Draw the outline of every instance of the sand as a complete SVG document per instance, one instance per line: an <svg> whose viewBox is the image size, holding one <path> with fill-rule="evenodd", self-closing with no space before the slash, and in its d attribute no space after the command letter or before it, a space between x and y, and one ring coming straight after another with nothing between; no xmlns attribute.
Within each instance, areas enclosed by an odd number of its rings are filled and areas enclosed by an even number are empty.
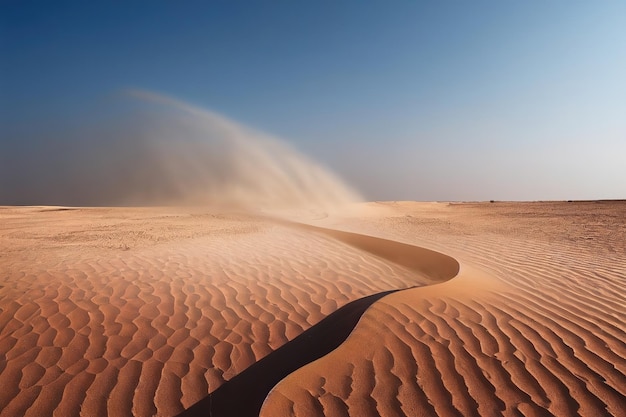
<svg viewBox="0 0 626 417"><path fill-rule="evenodd" d="M0 416L176 415L214 392L351 301L384 291L403 289L376 301L367 309L346 341L332 352L288 374L266 397L261 416L355 415L626 415L626 303L623 289L626 283L626 202L485 203L465 204L397 202L361 204L340 213L290 213L290 218L308 226L253 215L184 208L106 208L0 207L0 412Z"/></svg>

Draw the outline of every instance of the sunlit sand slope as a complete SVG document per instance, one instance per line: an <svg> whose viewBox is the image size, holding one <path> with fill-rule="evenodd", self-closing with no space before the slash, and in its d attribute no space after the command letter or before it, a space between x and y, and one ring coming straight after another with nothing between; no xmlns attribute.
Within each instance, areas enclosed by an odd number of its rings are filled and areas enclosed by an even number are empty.
<svg viewBox="0 0 626 417"><path fill-rule="evenodd" d="M347 341L332 353L286 377L267 398L261 414L268 417L282 415L313 416L396 416L581 415L585 416L626 415L626 204L622 202L522 203L466 204L372 203L341 218L331 216L315 223L426 246L454 256L462 264L459 276L446 283L399 292L382 299L369 308Z"/></svg>
<svg viewBox="0 0 626 417"><path fill-rule="evenodd" d="M350 301L382 291L432 283L431 279L407 266L395 265L375 254L376 245L362 249L325 234L245 215L208 214L188 209L112 209L14 208L0 208L0 415L5 416L82 416L174 415L217 389L220 385Z"/></svg>

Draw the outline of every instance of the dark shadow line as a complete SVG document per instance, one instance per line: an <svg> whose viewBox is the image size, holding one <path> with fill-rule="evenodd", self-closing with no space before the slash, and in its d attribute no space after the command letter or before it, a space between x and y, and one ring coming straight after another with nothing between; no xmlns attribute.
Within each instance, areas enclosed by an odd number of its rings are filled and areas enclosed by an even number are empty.
<svg viewBox="0 0 626 417"><path fill-rule="evenodd" d="M364 297L346 304L295 338L252 365L245 370L223 384L209 395L178 415L180 417L208 416L213 417L257 417L268 394L282 379L304 366L328 354L342 344L348 337L357 324L364 312L375 302L385 296L399 290L391 290Z"/></svg>

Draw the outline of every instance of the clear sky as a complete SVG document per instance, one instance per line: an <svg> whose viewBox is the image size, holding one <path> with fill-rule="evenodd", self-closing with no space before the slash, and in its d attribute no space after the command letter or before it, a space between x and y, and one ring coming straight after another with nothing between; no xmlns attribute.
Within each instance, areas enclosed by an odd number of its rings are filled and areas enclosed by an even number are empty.
<svg viewBox="0 0 626 417"><path fill-rule="evenodd" d="M369 199L454 200L504 200L626 198L626 1L285 1L247 2L215 1L77 2L6 1L0 3L0 150L7 159L13 147L26 147L27 132L64 123L80 123L97 115L102 103L125 89L134 88L157 92L222 113L241 123L278 136L337 172Z"/></svg>

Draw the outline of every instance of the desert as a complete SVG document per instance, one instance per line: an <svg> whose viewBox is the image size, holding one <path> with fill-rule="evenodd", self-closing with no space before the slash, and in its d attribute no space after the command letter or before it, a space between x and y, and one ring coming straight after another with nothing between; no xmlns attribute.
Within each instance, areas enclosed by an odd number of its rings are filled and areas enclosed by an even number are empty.
<svg viewBox="0 0 626 417"><path fill-rule="evenodd" d="M335 350L276 378L280 381L267 392L255 392L254 385L235 393L235 404L254 396L262 398L261 416L523 415L622 415L626 410L626 314L623 290L626 278L626 204L622 201L566 202L423 203L417 202L370 202L328 212L300 210L275 214L170 207L132 208L6 207L0 208L0 354L0 416L84 415L137 416L211 415L210 405L192 408L221 387L351 302L391 290L364 308L357 324ZM228 404L212 415L236 415ZM329 339L332 328L318 337Z"/></svg>
<svg viewBox="0 0 626 417"><path fill-rule="evenodd" d="M28 1L0 1L0 417L570 417L626 416L626 1L234 1Z"/></svg>

